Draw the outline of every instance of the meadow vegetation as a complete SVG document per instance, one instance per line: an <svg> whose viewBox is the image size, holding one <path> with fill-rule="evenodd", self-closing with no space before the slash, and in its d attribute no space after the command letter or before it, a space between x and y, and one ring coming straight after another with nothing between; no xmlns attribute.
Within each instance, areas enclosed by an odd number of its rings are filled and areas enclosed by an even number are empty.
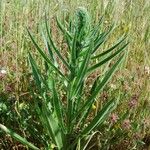
<svg viewBox="0 0 150 150"><path fill-rule="evenodd" d="M103 150L150 150L150 10L150 0L99 0L88 1L60 0L1 0L0 5L0 149L4 150L9 149L19 150L24 149L52 149ZM102 53L110 49L108 53ZM119 44L112 48L117 42Z"/></svg>

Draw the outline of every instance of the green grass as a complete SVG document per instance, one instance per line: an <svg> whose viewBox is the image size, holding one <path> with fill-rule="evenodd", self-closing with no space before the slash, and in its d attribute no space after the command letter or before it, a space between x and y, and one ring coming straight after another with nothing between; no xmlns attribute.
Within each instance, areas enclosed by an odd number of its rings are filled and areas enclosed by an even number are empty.
<svg viewBox="0 0 150 150"><path fill-rule="evenodd" d="M41 29L44 25L45 11L47 15L52 29L53 37L65 56L65 46L62 39L62 34L57 30L55 21L53 16L57 15L64 21L67 17L68 12L72 15L78 6L83 6L87 8L92 15L93 20L97 22L102 15L104 16L105 23L102 28L110 26L113 22L118 26L112 34L99 50L105 50L112 46L116 39L127 32L130 43L128 47L128 52L126 55L126 60L122 65L122 67L113 78L110 84L104 89L102 94L99 97L99 101L94 104L93 116L97 114L98 110L102 107L104 102L115 96L118 98L119 102L117 109L114 113L118 115L118 120L114 125L109 125L109 118L106 124L99 128L100 135L96 134L93 138L93 140L100 144L103 149L110 148L110 147L115 148L123 143L126 138L130 141L125 149L130 149L136 146L136 149L140 149L142 142L146 137L150 137L149 119L150 87L150 75L149 71L150 63L149 59L150 55L149 49L150 45L150 0L138 0L134 1L122 0L110 0L106 8L107 1L82 1L84 0L76 1L72 0L60 1L51 1L45 0L41 1L37 0L25 0L27 1L19 0L14 0L10 1L2 0L0 3L0 27L0 69L3 68L7 70L7 75L2 80L0 77L0 97L1 103L0 112L2 115L0 123L4 123L8 127L20 132L25 138L30 139L35 144L43 145L35 138L31 139L32 135L37 134L36 128L33 133L27 131L29 130L32 120L28 112L32 112L33 116L37 115L28 108L32 107L28 103L32 103L33 98L29 94L30 89L29 80L34 84L31 77L31 71L27 60L28 52L29 51L33 54L37 61L38 65L42 66L43 62L41 58L33 46L27 33L26 27L32 31L37 38L37 41L41 47L44 47L41 37ZM135 94L138 98L138 103L134 109L129 108L128 104ZM122 124L125 119L130 119L131 123L131 127L129 131L122 129ZM96 73L88 77L87 87L92 85L92 80L96 78ZM41 127L35 118L34 126L43 132ZM107 69L111 63L97 71L101 73ZM134 138L136 132L139 136L138 140ZM3 145L7 146L7 142L0 142L4 144ZM46 137L40 137L44 142ZM92 141L88 146L88 147L92 147ZM108 127L110 128L109 132L105 129ZM10 104L13 100L15 98L13 105ZM14 140L14 145L17 145ZM145 120L147 123L143 123Z"/></svg>

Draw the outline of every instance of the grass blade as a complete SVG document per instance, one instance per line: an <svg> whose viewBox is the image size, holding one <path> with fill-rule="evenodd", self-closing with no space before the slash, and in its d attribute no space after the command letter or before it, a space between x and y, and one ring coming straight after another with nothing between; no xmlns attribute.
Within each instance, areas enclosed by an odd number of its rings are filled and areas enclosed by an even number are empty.
<svg viewBox="0 0 150 150"><path fill-rule="evenodd" d="M76 32L78 32L76 29L75 34L73 40L73 42L71 52L71 63L73 68L71 69L75 69L76 60L77 52L77 37L78 33Z"/></svg>
<svg viewBox="0 0 150 150"><path fill-rule="evenodd" d="M39 92L40 91L42 91L41 87L41 83L42 83L47 87L48 87L47 83L43 78L34 60L31 54L30 53L29 51L29 59L31 66L34 77L35 80L38 88L40 88Z"/></svg>
<svg viewBox="0 0 150 150"><path fill-rule="evenodd" d="M89 48L87 50L85 54L84 59L78 72L77 76L76 85L77 89L79 89L79 85L81 85L81 83L85 75L88 68L89 63L91 55L93 48L93 41L92 41Z"/></svg>

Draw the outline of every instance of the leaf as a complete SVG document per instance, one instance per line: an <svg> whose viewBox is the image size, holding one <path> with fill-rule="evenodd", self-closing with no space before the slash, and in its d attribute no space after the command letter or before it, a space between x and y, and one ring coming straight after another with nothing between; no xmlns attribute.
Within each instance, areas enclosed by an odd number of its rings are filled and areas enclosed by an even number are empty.
<svg viewBox="0 0 150 150"><path fill-rule="evenodd" d="M41 85L42 83L46 86L48 87L47 83L43 78L34 60L31 54L30 53L29 51L29 59L31 66L35 81L36 81L37 86L40 90L38 91L42 91Z"/></svg>
<svg viewBox="0 0 150 150"><path fill-rule="evenodd" d="M107 37L114 28L114 25L112 25L107 32L103 32L100 37L96 40L94 44L95 46L93 50L93 53L97 52L96 51L103 42L104 44L104 40L105 41Z"/></svg>
<svg viewBox="0 0 150 150"><path fill-rule="evenodd" d="M41 90L41 81L37 67L35 67L35 64L31 54L30 53L29 51L29 59L32 69L32 73L33 71L34 79L36 80L37 88L38 86Z"/></svg>
<svg viewBox="0 0 150 150"><path fill-rule="evenodd" d="M64 35L67 35L71 40L72 38L72 36L65 28L60 22L57 16L56 18L57 26L58 26L61 31L62 31Z"/></svg>
<svg viewBox="0 0 150 150"><path fill-rule="evenodd" d="M68 80L62 73L59 69L58 71L58 69L50 60L46 55L40 48L35 41L32 36L28 29L27 30L29 35L33 43L38 51L45 60L46 62L50 64L51 67L61 76L67 80Z"/></svg>
<svg viewBox="0 0 150 150"><path fill-rule="evenodd" d="M14 132L6 127L4 125L0 124L0 128L5 132L11 136L18 141L26 146L27 146L32 149L35 150L41 150L35 146L31 143L29 142L24 138Z"/></svg>
<svg viewBox="0 0 150 150"><path fill-rule="evenodd" d="M53 41L50 33L48 29L47 21L45 19L46 29L47 33L50 43L53 48L54 52L55 51L59 58L68 69L71 70L69 65L66 61L62 56L59 51L56 47Z"/></svg>
<svg viewBox="0 0 150 150"><path fill-rule="evenodd" d="M125 49L125 47L130 43L128 43L126 44L119 49L115 52L100 62L96 64L89 68L87 72L91 72L96 69L102 65L106 63L114 57L116 56Z"/></svg>
<svg viewBox="0 0 150 150"><path fill-rule="evenodd" d="M76 61L77 57L76 59L77 53L77 40L78 32L76 29L75 34L73 40L73 42L71 52L71 64L73 68L74 70L75 68Z"/></svg>
<svg viewBox="0 0 150 150"><path fill-rule="evenodd" d="M42 33L42 37L43 35L44 42L48 51L51 61L54 63L55 59L54 61L54 56L51 48L49 43L46 38L43 32Z"/></svg>
<svg viewBox="0 0 150 150"><path fill-rule="evenodd" d="M81 86L82 81L86 74L86 70L87 71L90 59L93 48L93 41L92 41L89 48L87 50L83 59L83 61L77 75L76 84L77 89L79 89L80 84Z"/></svg>
<svg viewBox="0 0 150 150"><path fill-rule="evenodd" d="M40 107L41 107L40 109L37 103L36 101L36 108L40 116L39 116L43 125L47 130L49 134L49 135L53 140L59 147L62 147L62 139L61 135L62 133L60 132L60 128L58 124L51 114L50 113L47 107L46 101L44 101L45 98L43 96L42 89L40 89L40 91L42 99L42 105ZM40 78L43 78L41 77L40 77L40 73L39 73L37 68L34 63L34 61L30 53L29 52L30 62L32 66L33 73L38 84L36 85L41 86L42 81L45 82L44 79L41 81L40 82ZM43 106L44 108L41 111L41 109Z"/></svg>
<svg viewBox="0 0 150 150"><path fill-rule="evenodd" d="M58 120L55 118L54 117L53 113L49 111L45 103L43 103L43 107L41 112L42 114L41 113L42 117L42 120L45 120L45 124L47 129L48 129L49 136L53 139L53 142L57 145L58 149L62 149L63 145L63 134L60 127L58 123Z"/></svg>
<svg viewBox="0 0 150 150"><path fill-rule="evenodd" d="M99 80L99 75L94 82L90 91L90 94L92 94L93 90L94 92L98 84Z"/></svg>
<svg viewBox="0 0 150 150"><path fill-rule="evenodd" d="M77 113L74 118L73 120L78 117L78 115L82 113L83 111L87 111L90 107L92 107L93 102L94 102L97 95L97 94L101 92L104 87L108 82L114 73L118 66L121 62L124 57L124 53L118 60L111 68L105 75L101 82L98 84L95 90L96 91L93 91L92 95L89 97L85 103Z"/></svg>
<svg viewBox="0 0 150 150"><path fill-rule="evenodd" d="M106 120L108 116L112 111L115 107L115 103L114 100L112 100L108 102L102 109L102 110L99 111L96 116L91 122L81 133L82 137L84 135L86 135L94 129L99 125L100 125Z"/></svg>
<svg viewBox="0 0 150 150"><path fill-rule="evenodd" d="M54 109L56 112L57 117L60 125L64 132L65 132L64 129L65 131L63 120L64 119L63 116L63 110L62 106L60 102L60 100L57 93L55 85L55 83L54 79L52 80L53 84L52 89L53 97Z"/></svg>
<svg viewBox="0 0 150 150"><path fill-rule="evenodd" d="M126 35L125 37L120 39L119 42L118 42L113 46L107 50L103 52L102 53L92 57L92 59L95 59L103 56L109 53L122 43L126 38Z"/></svg>

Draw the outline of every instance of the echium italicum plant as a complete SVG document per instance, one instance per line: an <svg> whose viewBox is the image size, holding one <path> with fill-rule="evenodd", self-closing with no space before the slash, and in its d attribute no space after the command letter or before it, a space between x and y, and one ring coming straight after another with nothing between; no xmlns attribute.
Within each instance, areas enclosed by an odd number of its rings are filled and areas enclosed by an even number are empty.
<svg viewBox="0 0 150 150"><path fill-rule="evenodd" d="M43 126L45 133L49 140L46 142L45 149L51 149L52 144L57 150L85 149L88 144L89 138L95 132L97 127L100 127L108 117L108 116L115 108L117 104L117 100L113 98L106 103L92 118L90 114L91 114L93 104L98 100L98 96L110 79L123 59L125 54L124 50L128 44L126 41L126 36L122 36L113 46L106 50L100 51L99 47L104 43L106 44L107 37L108 37L114 28L114 24L107 29L102 30L103 18L100 19L97 25L92 26L90 16L84 8L78 8L74 17L67 22L63 23L56 17L57 24L64 37L67 47L67 51L65 57L52 39L52 33L45 18L45 24L46 34L43 34L44 40L48 53L47 53L41 49L28 29L28 33L35 47L43 59L46 65L46 73L42 74L35 60L29 51L29 59L33 73L34 79L37 85L36 96L32 90L32 93L35 98L35 108L39 116L40 121ZM104 65L108 64L113 58L113 62L104 73L99 74L93 83L93 85L89 87L85 87L85 84L89 75ZM17 134L8 129L4 125L0 125L0 128L25 145L33 149L38 150L39 148L35 146ZM85 94L85 88L89 90L89 94ZM65 73L62 69L60 65L65 67ZM36 99L37 95L40 97L40 101Z"/></svg>

